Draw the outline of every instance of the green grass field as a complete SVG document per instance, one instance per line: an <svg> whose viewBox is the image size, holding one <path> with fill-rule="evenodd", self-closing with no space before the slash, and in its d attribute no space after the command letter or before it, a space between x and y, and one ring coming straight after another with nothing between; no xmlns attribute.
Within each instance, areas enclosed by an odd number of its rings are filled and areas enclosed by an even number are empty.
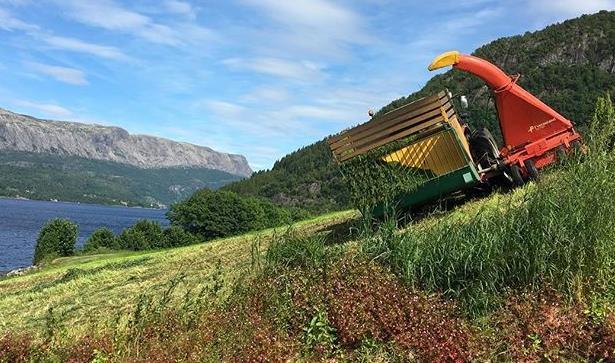
<svg viewBox="0 0 615 363"><path fill-rule="evenodd" d="M251 267L253 244L259 242L264 250L275 234L285 233L286 227L257 232L186 247L144 252L121 252L60 258L40 269L25 275L0 280L0 330L40 332L45 326L49 308L71 327L73 333L78 334L95 326L111 323L115 315L131 312L140 294L161 294L168 282L181 274L183 278L182 291L193 288L208 278L219 263L224 280L229 283ZM509 195L495 194L487 198L469 202L451 211L433 212L433 215L411 224L395 233L400 234L410 231L424 231L443 221L462 223L479 210L502 208L503 204L520 203L525 192L534 186L532 184ZM336 238L346 239L348 231L347 222L359 217L356 211L344 211L325 215L295 224L292 228L301 234L308 235L318 231L337 234L331 238L334 243Z"/></svg>
<svg viewBox="0 0 615 363"><path fill-rule="evenodd" d="M95 326L110 324L116 315L128 313L134 306L139 295L145 293L158 294L162 292L166 283L180 274L185 275L181 288L185 290L204 282L219 263L224 280L230 282L250 266L253 242L261 241L263 249L275 234L283 232L284 228L277 228L186 247L150 252L122 252L99 255L60 258L44 268L26 275L0 280L0 330L40 332L45 326L49 307L71 328L71 332L77 335ZM296 224L292 227L301 233L311 233L348 220L356 216L355 212L349 211L325 215Z"/></svg>
<svg viewBox="0 0 615 363"><path fill-rule="evenodd" d="M272 229L187 247L140 253L125 252L58 259L37 271L0 281L0 330L9 334L0 335L0 362L16 360L71 361L181 361L317 361L331 358L341 361L593 361L615 359L615 243L615 202L615 155L610 150L575 156L544 174L541 180L507 192L498 192L445 209L432 206L404 225L388 219L374 225L353 211L338 212L298 223L290 228Z"/></svg>
<svg viewBox="0 0 615 363"><path fill-rule="evenodd" d="M259 242L263 250L274 236L284 233L286 227L245 234L193 246L146 252L121 252L60 258L40 269L25 275L0 280L0 330L40 332L44 328L50 307L68 325L73 327L70 331L78 335L91 327L112 323L113 317L119 314L125 315L133 309L140 294L161 294L169 281L181 274L183 281L180 293L197 286L207 279L219 264L226 286L251 267L252 260L252 247ZM496 193L486 198L468 202L450 211L432 211L431 215L397 230L395 234L402 237L410 233L424 233L445 222L459 225L471 222L471 218L480 212L509 209L513 205L522 203L524 197L535 185L529 184L523 188L507 194ZM358 218L357 211L344 211L325 215L295 224L292 228L304 236L318 232L331 233L330 242L337 243L336 238L344 243L348 236L348 222Z"/></svg>

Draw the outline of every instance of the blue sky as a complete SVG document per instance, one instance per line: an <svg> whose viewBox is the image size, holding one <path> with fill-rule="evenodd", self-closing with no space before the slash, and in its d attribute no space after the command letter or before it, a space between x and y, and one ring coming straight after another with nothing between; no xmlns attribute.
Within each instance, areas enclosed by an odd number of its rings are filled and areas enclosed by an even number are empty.
<svg viewBox="0 0 615 363"><path fill-rule="evenodd" d="M392 100L417 90L432 76L425 68L431 59L443 51L455 49L468 52L496 38L538 29L554 22L603 9L615 9L615 0L525 0L511 1L473 0L410 1L400 0L231 0L225 1L133 0L0 0L0 107L38 117L121 126L133 133L149 134L211 147L215 150L244 154L254 169L268 168L284 154L366 119L368 108L378 109Z"/></svg>

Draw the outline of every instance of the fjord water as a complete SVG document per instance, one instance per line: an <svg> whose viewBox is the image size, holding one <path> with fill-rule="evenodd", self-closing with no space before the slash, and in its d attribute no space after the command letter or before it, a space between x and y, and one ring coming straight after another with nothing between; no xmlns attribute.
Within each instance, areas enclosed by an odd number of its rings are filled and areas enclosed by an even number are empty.
<svg viewBox="0 0 615 363"><path fill-rule="evenodd" d="M160 222L163 225L167 225L168 221L165 216L166 210L161 210L87 204L9 199L0 199L0 273L31 265L36 239L41 228L49 219L58 218L65 218L71 220L79 226L78 246L82 245L87 237L97 228L105 226L118 233L125 228L130 226L140 219L148 219Z"/></svg>

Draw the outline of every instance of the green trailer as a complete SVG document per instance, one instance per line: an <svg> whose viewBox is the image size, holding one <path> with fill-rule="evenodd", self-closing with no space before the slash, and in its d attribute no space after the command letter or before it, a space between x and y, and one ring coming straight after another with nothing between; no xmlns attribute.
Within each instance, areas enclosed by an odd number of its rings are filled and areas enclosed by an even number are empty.
<svg viewBox="0 0 615 363"><path fill-rule="evenodd" d="M444 197L453 192L469 188L479 183L480 177L475 164L471 156L469 146L449 95L445 91L436 95L420 99L331 137L328 141L330 148L351 191L352 198L357 207L363 211L369 208L374 216L382 216L387 204L406 210L418 205Z"/></svg>

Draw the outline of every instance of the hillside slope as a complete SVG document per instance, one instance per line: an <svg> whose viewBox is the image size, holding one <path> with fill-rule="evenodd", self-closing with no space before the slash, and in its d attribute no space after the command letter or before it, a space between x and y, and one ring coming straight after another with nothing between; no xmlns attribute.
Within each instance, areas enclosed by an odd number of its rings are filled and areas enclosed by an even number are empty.
<svg viewBox="0 0 615 363"><path fill-rule="evenodd" d="M131 206L164 207L188 197L197 190L202 188L217 189L231 182L239 180L240 176L217 170L199 167L141 168L125 164L108 161L87 159L74 156L65 156L43 153L5 151L0 153L0 196L11 197L20 197L39 200L48 200L55 199L65 201L107 204L122 204Z"/></svg>
<svg viewBox="0 0 615 363"><path fill-rule="evenodd" d="M109 254L63 258L40 270L26 275L0 279L0 338L4 331L30 331L41 335L45 327L49 307L64 317L64 323L72 325L71 334L87 333L90 323L95 325L109 323L109 312L126 313L134 308L141 293L161 294L168 282L181 275L185 277L182 292L191 291L208 283L208 278L217 269L221 279L228 285L250 266L251 251L256 241L263 249L277 233L272 229L214 241L204 244L152 252L118 252ZM294 228L302 233L312 233L346 221L356 216L355 212L341 212L294 224Z"/></svg>
<svg viewBox="0 0 615 363"><path fill-rule="evenodd" d="M521 73L520 84L579 125L583 129L594 106L597 97L607 91L613 93L615 89L615 12L602 12L553 25L536 32L496 40L476 50L474 54L492 61L511 74ZM281 204L305 204L316 210L340 209L346 207L349 200L348 192L323 140L288 155L275 164L271 170L257 173L250 179L231 184L225 188L243 193L267 197ZM468 123L475 127L488 126L496 136L500 133L490 92L481 80L462 72L452 70L433 78L419 91L392 102L379 111L380 114L422 97L433 94L447 87L453 94L466 94L470 102Z"/></svg>
<svg viewBox="0 0 615 363"><path fill-rule="evenodd" d="M210 148L144 135L132 135L122 128L69 122L42 120L0 109L0 151L13 151L47 153L63 156L75 156L90 159L111 161L144 168L185 167L198 167L218 170L241 176L249 176L252 172L244 156L223 153L215 151Z"/></svg>
<svg viewBox="0 0 615 363"><path fill-rule="evenodd" d="M343 181L331 156L327 143L323 140L295 151L276 162L271 170L259 171L253 174L250 178L227 185L223 189L243 194L265 197L276 203L286 206L299 207L317 213L341 209L348 205L348 193L346 185Z"/></svg>
<svg viewBox="0 0 615 363"><path fill-rule="evenodd" d="M0 280L0 361L27 361L42 357L52 361L92 362L173 361L362 361L612 361L615 356L614 269L615 248L612 242L615 230L613 201L615 161L612 151L593 149L586 155L571 159L539 180L506 194L496 194L414 222L403 230L386 222L378 228L362 230L354 212L343 212L300 223L291 232L263 231L195 246L144 253L124 252L104 255L64 258L25 275ZM610 124L615 123L615 112L611 112Z"/></svg>

